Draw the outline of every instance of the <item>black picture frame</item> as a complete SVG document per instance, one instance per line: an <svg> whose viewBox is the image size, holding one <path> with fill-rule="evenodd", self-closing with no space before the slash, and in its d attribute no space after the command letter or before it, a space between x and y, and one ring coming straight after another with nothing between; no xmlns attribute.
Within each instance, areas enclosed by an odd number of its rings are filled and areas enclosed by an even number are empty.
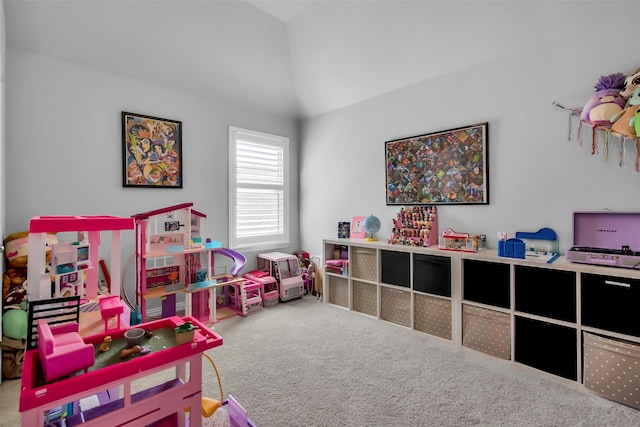
<svg viewBox="0 0 640 427"><path fill-rule="evenodd" d="M386 205L489 204L488 133L488 122L419 135L385 142L386 184Z"/></svg>
<svg viewBox="0 0 640 427"><path fill-rule="evenodd" d="M182 122L174 120L127 112L122 112L122 142L123 164L123 187L154 188L183 188L184 179L183 174L182 129Z"/></svg>
<svg viewBox="0 0 640 427"><path fill-rule="evenodd" d="M338 238L349 238L350 236L350 222L339 222L338 225Z"/></svg>

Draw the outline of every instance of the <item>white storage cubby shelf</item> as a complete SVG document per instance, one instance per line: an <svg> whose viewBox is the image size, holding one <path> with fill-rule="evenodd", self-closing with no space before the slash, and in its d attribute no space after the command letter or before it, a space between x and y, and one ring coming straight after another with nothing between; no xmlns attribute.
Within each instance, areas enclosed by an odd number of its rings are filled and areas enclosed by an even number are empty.
<svg viewBox="0 0 640 427"><path fill-rule="evenodd" d="M640 323L637 316L637 304L640 299L640 270L570 263L562 256L550 264L520 259L499 257L496 250L487 249L476 253L445 251L432 246L427 248L395 245L358 239L325 239L323 243L325 260L334 258L334 248L339 247L348 251L349 268L345 275L325 272L324 302L407 327L492 356L524 365L587 386L606 396L606 391L595 389L588 380L598 368L586 356L601 344L588 346L583 336L602 337L603 341L623 343L640 353ZM626 389L607 397L640 408L640 394ZM640 390L640 378L626 387Z"/></svg>

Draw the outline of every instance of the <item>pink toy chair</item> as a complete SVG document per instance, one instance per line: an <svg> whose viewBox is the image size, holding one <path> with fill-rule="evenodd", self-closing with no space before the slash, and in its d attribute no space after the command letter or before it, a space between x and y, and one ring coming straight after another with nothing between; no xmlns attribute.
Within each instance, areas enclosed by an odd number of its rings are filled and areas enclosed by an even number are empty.
<svg viewBox="0 0 640 427"><path fill-rule="evenodd" d="M78 332L78 323L68 323L50 327L44 318L37 321L38 341L38 352L46 381L50 382L80 370L87 370L94 362L94 350L93 346L84 342Z"/></svg>

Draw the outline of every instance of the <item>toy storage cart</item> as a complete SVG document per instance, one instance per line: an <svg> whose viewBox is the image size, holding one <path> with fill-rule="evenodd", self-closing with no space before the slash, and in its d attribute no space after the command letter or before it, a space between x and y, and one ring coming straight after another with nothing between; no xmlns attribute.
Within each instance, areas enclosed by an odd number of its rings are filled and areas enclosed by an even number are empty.
<svg viewBox="0 0 640 427"><path fill-rule="evenodd" d="M207 350L222 345L222 338L195 319L190 317L180 318L175 316L140 325L153 330L168 327L173 328L189 320L198 327L193 341L185 344L173 346L112 365L92 370L83 375L71 377L43 385L39 377L38 349L26 351L24 360L20 399L21 425L31 427L42 426L45 415L50 409L115 388L122 389L124 395L119 399L114 399L107 413L84 422L81 426L102 426L107 425L144 426L159 420L174 419L172 425L185 426L185 418L184 407L192 407L191 413L200 413L202 394L202 353ZM164 370L175 368L175 378L164 383L136 393L132 392L132 383L136 380ZM96 345L102 342L106 334L85 338L86 342ZM202 418L194 416L190 421L190 426L201 427ZM125 330L110 334L115 339L122 338ZM187 364L190 368L187 377Z"/></svg>

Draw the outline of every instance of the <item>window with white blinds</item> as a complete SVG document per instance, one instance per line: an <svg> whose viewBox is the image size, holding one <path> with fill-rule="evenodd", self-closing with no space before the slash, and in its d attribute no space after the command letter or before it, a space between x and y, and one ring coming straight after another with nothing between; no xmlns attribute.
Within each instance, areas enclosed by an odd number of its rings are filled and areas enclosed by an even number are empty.
<svg viewBox="0 0 640 427"><path fill-rule="evenodd" d="M288 166L289 142L288 138L229 126L230 160L230 195L230 247L235 248L284 246L289 244L288 215Z"/></svg>

